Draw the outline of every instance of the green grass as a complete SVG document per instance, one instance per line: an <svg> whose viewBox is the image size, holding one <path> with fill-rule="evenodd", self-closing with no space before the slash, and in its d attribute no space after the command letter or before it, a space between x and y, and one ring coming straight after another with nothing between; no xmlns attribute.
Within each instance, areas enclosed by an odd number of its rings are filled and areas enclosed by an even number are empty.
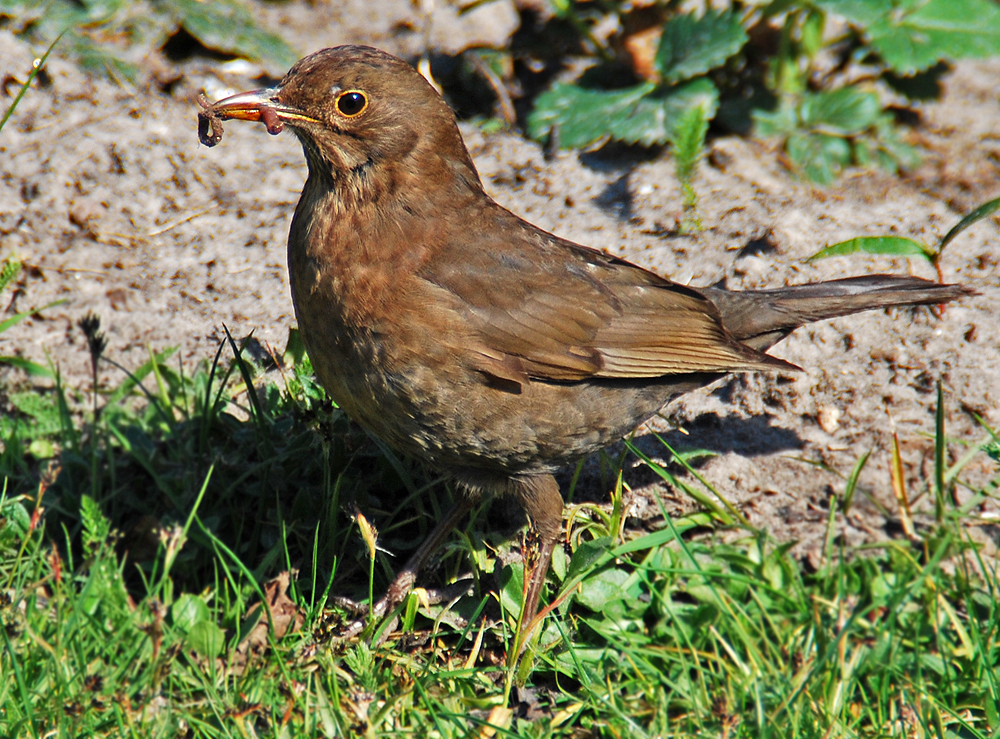
<svg viewBox="0 0 1000 739"><path fill-rule="evenodd" d="M472 569L474 592L450 607L406 604L411 630L376 647L331 639L350 615L334 608L332 595L376 596L446 503L437 479L409 461L387 455L324 399L298 342L292 341L281 372L263 373L225 348L191 374L184 374L165 351L125 376L102 356L96 370L100 388L0 388L0 499L0 737L233 737L392 736L661 737L998 736L1000 673L997 562L983 558L967 534L976 506L1000 479L961 509L950 503L962 466L946 467L944 416L927 433L935 438L938 468L922 490L900 492L911 501L920 492L936 502L937 522L910 539L891 539L862 552L839 549L830 535L822 569L806 573L787 549L749 528L738 543L720 543L710 526L740 526L737 517L684 460L661 472L679 490L699 497L706 510L643 534L623 526L622 483L614 487L611 506L571 505L570 553L557 552L549 598L555 605L529 657L509 668L523 575L519 567L500 564L493 551L517 545L475 520L454 535L422 585L446 582ZM351 513L356 509L380 528L374 568ZM830 501L831 533L854 494L854 474ZM295 603L301 628L286 631L279 614ZM295 570L285 601L271 578ZM274 629L259 625L266 592ZM978 454L995 453L996 439L987 433Z"/></svg>

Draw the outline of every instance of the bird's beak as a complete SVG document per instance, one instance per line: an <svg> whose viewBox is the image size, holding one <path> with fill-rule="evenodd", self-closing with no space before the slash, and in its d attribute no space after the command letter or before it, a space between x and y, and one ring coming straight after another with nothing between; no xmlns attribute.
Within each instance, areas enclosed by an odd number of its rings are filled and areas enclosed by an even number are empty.
<svg viewBox="0 0 1000 739"><path fill-rule="evenodd" d="M203 109L199 114L199 137L205 146L214 146L222 139L222 121L231 119L263 122L270 134L275 135L281 132L286 122L294 124L296 121L319 122L297 109L281 103L277 98L281 88L267 88L240 93L210 104L204 97L199 101Z"/></svg>

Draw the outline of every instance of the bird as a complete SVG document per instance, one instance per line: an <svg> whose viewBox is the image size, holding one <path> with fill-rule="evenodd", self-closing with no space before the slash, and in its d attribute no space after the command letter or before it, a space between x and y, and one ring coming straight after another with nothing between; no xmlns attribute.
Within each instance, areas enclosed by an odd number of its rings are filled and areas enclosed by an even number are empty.
<svg viewBox="0 0 1000 739"><path fill-rule="evenodd" d="M538 537L537 561L526 581L520 623L534 625L551 558L561 539L563 500L554 472L622 438L676 397L736 372L800 369L765 352L803 324L868 310L899 306L942 304L973 292L963 286L941 284L910 276L870 275L770 289L742 291L677 284L627 261L547 233L499 205L485 191L451 109L431 84L404 60L370 46L346 45L320 50L296 62L276 87L240 93L211 104L202 96L198 132L203 145L219 144L225 120L259 121L274 135L288 128L300 141L309 171L290 224L287 259L296 320L319 381L333 400L355 421L394 450L424 461L457 484L457 502L403 567L370 614L379 618L397 607L414 585L419 571L457 522L485 495L510 499L525 511Z"/></svg>

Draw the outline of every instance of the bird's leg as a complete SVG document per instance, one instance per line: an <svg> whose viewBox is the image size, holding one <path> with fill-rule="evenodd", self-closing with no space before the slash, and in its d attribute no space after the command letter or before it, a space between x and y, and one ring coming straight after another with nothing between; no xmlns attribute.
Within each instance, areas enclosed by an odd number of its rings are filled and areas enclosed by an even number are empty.
<svg viewBox="0 0 1000 739"><path fill-rule="evenodd" d="M550 565L552 554L560 538L562 523L563 501L557 482L551 474L516 479L514 493L518 498L531 519L540 539L539 558L531 572L527 587L520 621L522 629L527 628L537 613L540 596Z"/></svg>
<svg viewBox="0 0 1000 739"><path fill-rule="evenodd" d="M461 495L446 516L438 522L417 550L411 556L389 587L385 596L376 604L372 615L379 618L396 608L412 590L419 572L441 545L446 537L469 512L475 503L475 499L466 495Z"/></svg>
<svg viewBox="0 0 1000 739"><path fill-rule="evenodd" d="M358 619L347 626L340 635L339 639L348 639L358 634L365 628L366 622L380 619L400 605L412 590L418 573L440 546L446 537L462 518L466 516L477 501L473 496L461 495L446 516L438 522L422 543L405 564L387 590L386 594L372 606L367 617Z"/></svg>

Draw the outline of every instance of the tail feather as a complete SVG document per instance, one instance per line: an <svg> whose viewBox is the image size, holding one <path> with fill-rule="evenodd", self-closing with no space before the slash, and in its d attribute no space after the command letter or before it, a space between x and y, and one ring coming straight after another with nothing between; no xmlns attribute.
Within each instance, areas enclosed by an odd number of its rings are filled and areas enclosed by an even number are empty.
<svg viewBox="0 0 1000 739"><path fill-rule="evenodd" d="M775 289L733 292L720 288L705 288L701 290L719 309L723 324L736 339L762 352L784 338L795 329L808 323L869 310L898 306L942 304L966 295L976 294L974 290L959 285L938 283L913 277L886 275L871 275Z"/></svg>

